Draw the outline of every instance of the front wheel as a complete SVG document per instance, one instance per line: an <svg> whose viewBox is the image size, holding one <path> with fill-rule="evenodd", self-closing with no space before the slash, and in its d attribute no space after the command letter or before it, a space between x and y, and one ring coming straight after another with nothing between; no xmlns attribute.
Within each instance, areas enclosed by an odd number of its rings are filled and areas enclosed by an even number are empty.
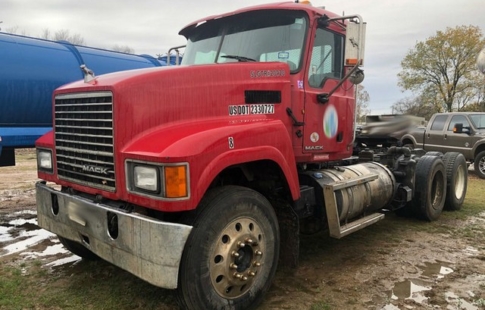
<svg viewBox="0 0 485 310"><path fill-rule="evenodd" d="M58 238L62 245L68 250L72 253L84 259L89 260L99 260L100 258L80 243L58 236Z"/></svg>
<svg viewBox="0 0 485 310"><path fill-rule="evenodd" d="M483 151L478 154L477 155L474 160L474 168L475 172L480 178L485 179L485 151Z"/></svg>
<svg viewBox="0 0 485 310"><path fill-rule="evenodd" d="M266 198L257 192L247 188L232 186L227 186L212 190L203 200L197 210L197 214L192 219L193 228L186 245L181 262L177 294L183 309L248 309L255 308L262 300L263 296L269 288L274 277L277 266L279 253L279 229L276 215L271 205Z"/></svg>

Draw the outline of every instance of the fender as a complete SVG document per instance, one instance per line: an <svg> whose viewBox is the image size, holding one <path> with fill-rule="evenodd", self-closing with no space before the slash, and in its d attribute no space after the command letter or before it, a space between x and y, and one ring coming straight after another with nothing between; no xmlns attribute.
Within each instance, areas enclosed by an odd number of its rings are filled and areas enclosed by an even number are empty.
<svg viewBox="0 0 485 310"><path fill-rule="evenodd" d="M401 143L402 142L405 140L411 140L414 146L415 145L417 147L424 147L424 135L426 132L426 130L423 134L423 143L418 143L414 135L410 134L409 133L404 135L401 139Z"/></svg>
<svg viewBox="0 0 485 310"><path fill-rule="evenodd" d="M471 154L475 157L477 154L485 148L485 138L482 139L476 142L472 149L472 150ZM478 151L479 149L480 151ZM473 157L472 159L474 159Z"/></svg>
<svg viewBox="0 0 485 310"><path fill-rule="evenodd" d="M295 158L288 130L280 120L269 119L262 115L256 115L237 119L225 117L194 122L186 122L168 125L163 125L137 136L121 150L122 163L129 159L160 163L167 163L188 162L190 171L190 190L191 194L188 199L174 201L150 199L126 192L124 199L131 202L163 211L175 211L190 210L196 207L213 180L221 171L230 166L260 160L270 160L276 162L284 174L294 200L299 199L299 186ZM124 164L120 163L118 167L124 169Z"/></svg>

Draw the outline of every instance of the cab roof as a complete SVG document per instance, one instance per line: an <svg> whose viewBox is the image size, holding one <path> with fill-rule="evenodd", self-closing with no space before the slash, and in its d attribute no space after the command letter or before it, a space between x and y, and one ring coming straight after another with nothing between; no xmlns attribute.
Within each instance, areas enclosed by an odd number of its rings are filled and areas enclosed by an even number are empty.
<svg viewBox="0 0 485 310"><path fill-rule="evenodd" d="M182 29L178 34L187 37L188 33L199 25L209 21L218 19L243 13L252 11L269 10L281 9L282 10L295 10L306 11L309 16L311 16L315 14L320 16L325 14L330 17L337 17L338 15L319 7L315 7L310 4L290 2L279 2L247 7L230 12L222 14L209 16L198 20L189 24Z"/></svg>

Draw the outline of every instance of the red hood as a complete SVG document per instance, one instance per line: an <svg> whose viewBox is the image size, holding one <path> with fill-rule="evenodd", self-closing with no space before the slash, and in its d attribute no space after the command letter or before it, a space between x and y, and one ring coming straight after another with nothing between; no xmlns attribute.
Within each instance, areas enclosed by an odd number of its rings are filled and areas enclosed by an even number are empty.
<svg viewBox="0 0 485 310"><path fill-rule="evenodd" d="M224 122L244 119L248 116L229 116L229 105L246 105L245 90L268 90L281 92L281 103L275 104L275 114L269 115L258 115L260 119L276 118L287 120L286 107L290 105L290 75L288 65L283 63L251 62L249 63L237 63L167 67L125 71L99 76L94 85L87 84L82 81L71 83L56 90L55 94L87 92L105 90L112 91L114 104L114 118L115 138L118 149L122 148L134 138L141 134L145 134L156 129L171 127L208 120L216 120Z"/></svg>

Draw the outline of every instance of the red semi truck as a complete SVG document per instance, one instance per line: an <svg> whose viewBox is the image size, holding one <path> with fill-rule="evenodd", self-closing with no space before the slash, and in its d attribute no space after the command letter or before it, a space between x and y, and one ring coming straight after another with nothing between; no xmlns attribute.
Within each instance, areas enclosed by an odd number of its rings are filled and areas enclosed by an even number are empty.
<svg viewBox="0 0 485 310"><path fill-rule="evenodd" d="M85 259L102 258L157 286L176 290L182 307L189 309L244 309L256 307L270 286L279 262L295 266L298 260L299 231L326 226L331 236L340 238L384 218L383 209L410 213L427 220L437 220L443 208L458 209L463 202L466 190L466 164L461 154L451 153L445 155L393 147L381 155L365 150L356 157L351 157L354 139L355 111L354 85L363 80L365 24L360 16L338 16L324 9L301 3L278 3L247 8L222 15L205 18L190 24L179 32L188 39L181 66L136 70L93 77L86 69L86 79L57 89L53 96L53 131L37 140L38 176L42 181L36 185L39 226L57 234L66 248ZM51 182L61 186L53 189ZM455 175L465 176L456 181Z"/></svg>

